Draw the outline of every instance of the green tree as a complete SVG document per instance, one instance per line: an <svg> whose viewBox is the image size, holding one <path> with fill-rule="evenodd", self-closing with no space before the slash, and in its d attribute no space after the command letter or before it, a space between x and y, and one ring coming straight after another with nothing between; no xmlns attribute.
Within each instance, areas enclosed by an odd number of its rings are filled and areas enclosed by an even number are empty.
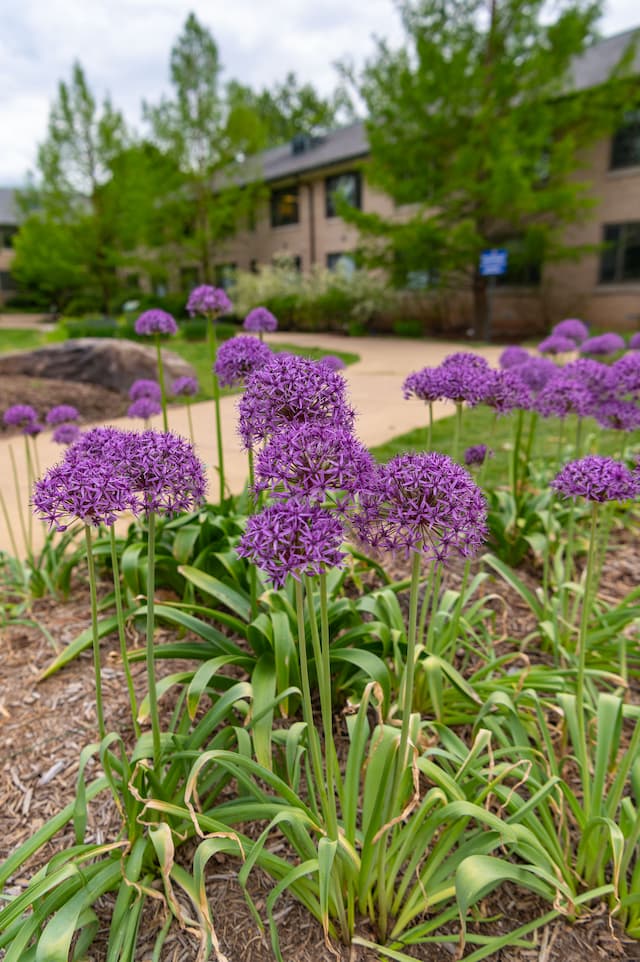
<svg viewBox="0 0 640 962"><path fill-rule="evenodd" d="M607 81L591 90L572 90L571 66L595 40L601 4L587 0L564 0L552 22L545 0L488 0L403 0L399 7L406 41L398 51L380 40L373 58L354 82L369 112L366 124L371 150L367 178L401 205L415 205L405 223L343 209L343 215L357 224L365 237L364 253L372 262L385 264L392 272L420 271L438 275L441 283L472 286L476 330L481 330L486 318L486 280L477 267L482 248L513 245L516 267L577 254L562 243L563 227L584 217L590 206L589 185L579 174L582 150L615 127L637 90L637 83L628 73L630 50Z"/></svg>

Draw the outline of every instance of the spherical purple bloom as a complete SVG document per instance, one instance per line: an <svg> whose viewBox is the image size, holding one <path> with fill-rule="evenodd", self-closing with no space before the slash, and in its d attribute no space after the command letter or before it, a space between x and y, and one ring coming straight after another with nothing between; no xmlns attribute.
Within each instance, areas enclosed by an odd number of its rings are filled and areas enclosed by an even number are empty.
<svg viewBox="0 0 640 962"><path fill-rule="evenodd" d="M493 452L483 444L478 444L467 448L464 453L464 461L467 466L482 465L487 457L493 457Z"/></svg>
<svg viewBox="0 0 640 962"><path fill-rule="evenodd" d="M378 469L369 488L360 495L360 509L354 517L354 527L361 540L374 548L405 552L418 551L431 561L444 562L453 551L465 557L471 556L479 550L486 536L486 505L483 495L467 471L447 456L434 452L399 455Z"/></svg>
<svg viewBox="0 0 640 962"><path fill-rule="evenodd" d="M552 487L566 497L582 497L593 502L624 501L637 497L640 492L640 482L624 464L606 456L590 455L566 464L551 483Z"/></svg>
<svg viewBox="0 0 640 962"><path fill-rule="evenodd" d="M191 510L203 501L207 483L204 466L196 456L192 445L185 439L175 434L148 430L138 434L130 431L125 448L126 461L119 467L124 473L133 491L139 499L142 510L147 513L173 514Z"/></svg>
<svg viewBox="0 0 640 962"><path fill-rule="evenodd" d="M143 396L135 400L129 407L127 411L127 415L132 418L141 418L146 420L153 416L160 414L162 410L161 403L153 397Z"/></svg>
<svg viewBox="0 0 640 962"><path fill-rule="evenodd" d="M640 394L640 354L636 353L627 353L615 361L611 366L601 365L611 373L612 380L616 383L618 396L630 394L636 399Z"/></svg>
<svg viewBox="0 0 640 962"><path fill-rule="evenodd" d="M178 329L176 322L172 315L165 311L160 309L150 309L140 315L137 319L134 326L135 333L139 335L173 335L177 333Z"/></svg>
<svg viewBox="0 0 640 962"><path fill-rule="evenodd" d="M75 424L71 422L65 422L57 426L52 435L52 439L55 443L69 445L77 441L81 433L80 428Z"/></svg>
<svg viewBox="0 0 640 962"><path fill-rule="evenodd" d="M602 428L621 431L634 431L640 429L640 409L634 400L609 399L599 403L594 411L594 416Z"/></svg>
<svg viewBox="0 0 640 962"><path fill-rule="evenodd" d="M596 403L614 396L616 392L616 379L613 374L613 367L590 358L579 358L564 366L561 373L565 376L576 379L585 385L591 393Z"/></svg>
<svg viewBox="0 0 640 962"><path fill-rule="evenodd" d="M84 432L65 454L65 460L69 461L94 458L95 460L110 464L114 473L123 470L122 465L126 463L128 447L138 435L133 432L111 427L98 427Z"/></svg>
<svg viewBox="0 0 640 962"><path fill-rule="evenodd" d="M53 426L68 422L74 421L79 419L79 413L77 409L70 405L62 404L53 407L47 412L45 419L46 423Z"/></svg>
<svg viewBox="0 0 640 962"><path fill-rule="evenodd" d="M262 569L278 588L283 586L289 573L298 581L305 575L316 575L343 564L345 555L340 549L344 536L343 526L337 515L316 504L311 504L304 499L290 498L276 503L249 517L245 531L236 550L240 556L248 558Z"/></svg>
<svg viewBox="0 0 640 962"><path fill-rule="evenodd" d="M336 355L329 354L320 358L317 363L322 364L328 367L333 371L339 371L346 368L346 364L343 359Z"/></svg>
<svg viewBox="0 0 640 962"><path fill-rule="evenodd" d="M482 403L492 408L499 414L507 414L514 410L529 410L533 400L531 390L522 380L519 375L519 367L514 370L490 370L486 372L483 392Z"/></svg>
<svg viewBox="0 0 640 962"><path fill-rule="evenodd" d="M22 434L29 436L36 437L46 428L43 424L37 421L33 421L25 424L22 430Z"/></svg>
<svg viewBox="0 0 640 962"><path fill-rule="evenodd" d="M556 376L558 369L554 363L548 359L540 357L532 357L527 362L517 366L515 372L520 379L534 392L540 391L551 378Z"/></svg>
<svg viewBox="0 0 640 962"><path fill-rule="evenodd" d="M305 498L310 501L324 501L328 492L345 492L348 497L339 499L338 505L344 509L352 502L355 495L367 485L374 468L374 459L364 446L345 428L306 423L280 432L270 439L259 455L256 464L256 492L267 489L277 497L293 495Z"/></svg>
<svg viewBox="0 0 640 962"><path fill-rule="evenodd" d="M247 377L270 361L273 356L271 349L257 338L249 335L238 335L222 343L218 349L214 369L221 386L226 387L243 384Z"/></svg>
<svg viewBox="0 0 640 962"><path fill-rule="evenodd" d="M3 419L4 423L9 426L15 426L20 427L33 422L37 421L38 416L36 411L32 406L23 404L17 404L10 407L4 412Z"/></svg>
<svg viewBox="0 0 640 962"><path fill-rule="evenodd" d="M176 397L179 396L193 396L197 394L199 389L199 384L197 378L188 376L182 376L175 379L171 386L171 394Z"/></svg>
<svg viewBox="0 0 640 962"><path fill-rule="evenodd" d="M36 514L51 526L64 531L75 519L89 525L113 524L119 512L136 509L136 501L127 479L112 470L112 465L88 456L64 460L50 469L35 485L32 503Z"/></svg>
<svg viewBox="0 0 640 962"><path fill-rule="evenodd" d="M293 355L277 354L270 361L247 378L245 391L239 403L239 432L246 448L252 448L257 443L287 428L309 422L313 422L331 427L343 426L350 429L354 419L354 410L346 403L346 382L341 375L309 359Z"/></svg>
<svg viewBox="0 0 640 962"><path fill-rule="evenodd" d="M570 353L578 349L575 341L568 337L556 334L552 334L539 343L538 348L539 353L543 355L548 354L556 355Z"/></svg>
<svg viewBox="0 0 640 962"><path fill-rule="evenodd" d="M633 350L640 350L640 332L635 332L631 337L629 343L629 348Z"/></svg>
<svg viewBox="0 0 640 962"><path fill-rule="evenodd" d="M247 315L243 323L244 330L256 333L267 333L276 331L278 326L277 318L265 307L260 306L251 310Z"/></svg>
<svg viewBox="0 0 640 962"><path fill-rule="evenodd" d="M529 360L531 356L527 350L517 345L510 345L503 350L499 359L499 365L501 369L509 369L517 366Z"/></svg>
<svg viewBox="0 0 640 962"><path fill-rule="evenodd" d="M128 394L131 401L136 401L142 398L148 398L159 402L161 398L161 390L160 385L157 381L148 379L138 379L130 386Z"/></svg>
<svg viewBox="0 0 640 962"><path fill-rule="evenodd" d="M187 304L187 310L192 317L198 315L203 315L207 317L213 317L229 313L232 309L232 304L224 289L204 284L197 287L192 290L189 296Z"/></svg>
<svg viewBox="0 0 640 962"><path fill-rule="evenodd" d="M575 377L565 374L564 370L558 370L556 376L547 383L536 396L533 406L536 411L544 417L552 417L563 418L570 414L575 414L581 417L587 416L593 412L595 401L593 394L583 382Z"/></svg>
<svg viewBox="0 0 640 962"><path fill-rule="evenodd" d="M405 400L413 396L426 402L433 402L442 399L444 388L442 372L440 368L426 367L419 371L411 373L405 380L403 384L403 393Z"/></svg>
<svg viewBox="0 0 640 962"><path fill-rule="evenodd" d="M452 400L458 403L464 402L475 404L482 400L484 396L486 378L491 369L484 358L469 352L458 352L445 358L440 366L439 371L441 386L441 397Z"/></svg>
<svg viewBox="0 0 640 962"><path fill-rule="evenodd" d="M608 332L599 336L589 338L580 345L580 353L584 355L600 355L604 356L613 354L625 349L626 346L624 340L620 335L613 332Z"/></svg>
<svg viewBox="0 0 640 962"><path fill-rule="evenodd" d="M587 326L583 321L573 318L569 318L561 321L553 327L551 334L567 338L576 343L579 344L589 337L589 331Z"/></svg>

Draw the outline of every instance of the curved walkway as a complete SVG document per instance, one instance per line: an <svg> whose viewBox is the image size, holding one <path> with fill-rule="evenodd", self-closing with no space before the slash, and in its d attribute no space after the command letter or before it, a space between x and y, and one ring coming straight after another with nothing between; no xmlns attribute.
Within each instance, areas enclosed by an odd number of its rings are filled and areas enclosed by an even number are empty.
<svg viewBox="0 0 640 962"><path fill-rule="evenodd" d="M279 332L267 336L267 343L289 343L301 346L320 347L331 352L350 351L359 355L360 360L344 371L353 405L357 411L356 430L361 440L368 446L376 446L398 435L426 425L426 406L415 400L403 400L402 383L408 374L427 365L438 365L449 353L466 349L461 343L391 338L346 338L339 335ZM247 460L236 433L236 396L227 396L221 402L226 477L231 491L236 493L242 490L247 478ZM0 462L2 491L20 548L22 543L18 521L18 497L13 483L9 447L13 449L20 472L20 498L23 512L30 496L24 464L22 438L0 441ZM199 455L210 468L210 497L215 500L218 489L217 474L212 467L217 464L213 401L197 403L191 407L195 439ZM40 466L43 471L60 459L62 449L50 440L50 434L40 436L37 443ZM181 406L168 409L170 429L188 437L187 409ZM11 546L5 518L0 513L0 548L11 553ZM491 364L496 364L501 347L474 348L475 352L483 354ZM441 418L452 413L453 405L443 402L434 405L434 417ZM42 525L33 523L34 548L42 544ZM107 423L130 430L133 421L125 417ZM152 419L153 428L161 428L161 417Z"/></svg>

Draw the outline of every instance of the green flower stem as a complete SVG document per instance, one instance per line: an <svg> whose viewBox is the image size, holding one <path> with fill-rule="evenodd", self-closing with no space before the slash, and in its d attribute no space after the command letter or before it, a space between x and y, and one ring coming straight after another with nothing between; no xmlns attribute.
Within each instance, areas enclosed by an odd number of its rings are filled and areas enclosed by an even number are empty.
<svg viewBox="0 0 640 962"><path fill-rule="evenodd" d="M35 477L39 478L42 474L39 457L38 451L37 438L33 436L32 440L33 454L33 462L35 466Z"/></svg>
<svg viewBox="0 0 640 962"><path fill-rule="evenodd" d="M518 504L519 486L520 451L522 439L524 411L518 410L515 421L513 448L510 466L510 479L514 504L516 507L516 516L518 513L517 506Z"/></svg>
<svg viewBox="0 0 640 962"><path fill-rule="evenodd" d="M23 500L19 480L15 456L12 446L9 443L9 452L12 468L12 472L16 497L17 511L18 519L26 553L29 560L32 560L32 554L31 543L28 537L27 530L27 524L21 508Z"/></svg>
<svg viewBox="0 0 640 962"><path fill-rule="evenodd" d="M218 378L215 369L215 364L217 353L217 342L214 319L210 318L207 328L209 350L212 373L212 383L215 412L216 434L220 496L220 504L224 499L225 485L224 462L222 435L221 413L220 408L220 395Z"/></svg>
<svg viewBox="0 0 640 962"><path fill-rule="evenodd" d="M187 411L187 415L189 430L190 437L192 445L195 445L195 440L191 409L191 404L188 399L186 403Z"/></svg>
<svg viewBox="0 0 640 962"><path fill-rule="evenodd" d="M27 471L27 479L28 489L31 495L35 479L34 468L29 443L29 438L26 434L24 437L25 445L25 456ZM27 509L28 529L28 534L29 552L32 553L33 549L33 512Z"/></svg>
<svg viewBox="0 0 640 962"><path fill-rule="evenodd" d="M432 451L432 443L433 421L433 402L429 400L428 404L429 412L429 416L427 438L427 451Z"/></svg>
<svg viewBox="0 0 640 962"><path fill-rule="evenodd" d="M327 805L327 798L324 785L324 775L320 743L314 722L310 688L306 644L306 636L304 616L304 592L302 583L296 579L295 585L296 609L298 630L298 643L302 697L302 707L303 717L306 724L308 741L311 758L311 767L314 776L315 786L310 786L310 793L319 797L321 810L326 813Z"/></svg>
<svg viewBox="0 0 640 962"><path fill-rule="evenodd" d="M158 712L158 704L155 673L154 642L154 604L155 582L155 516L153 512L148 513L147 588L146 648L146 662L149 697L149 705L152 728L153 758L155 770L159 766L161 750L160 728Z"/></svg>
<svg viewBox="0 0 640 962"><path fill-rule="evenodd" d="M453 459L457 462L459 455L459 449L462 425L463 402L457 400L455 403L456 408L454 437L453 454Z"/></svg>
<svg viewBox="0 0 640 962"><path fill-rule="evenodd" d="M19 560L20 555L18 550L16 538L6 504L0 488L0 507L2 511L8 531L10 541L13 553L13 557L17 560Z"/></svg>
<svg viewBox="0 0 640 962"><path fill-rule="evenodd" d="M109 528L112 567L114 587L114 593L120 649L129 697L133 725L136 738L140 737L140 729L137 717L137 707L134 687L128 657L124 620L117 548L114 526L112 524Z"/></svg>
<svg viewBox="0 0 640 962"><path fill-rule="evenodd" d="M492 443L494 438L497 425L498 415L495 411L491 424L489 435L487 442L487 450L485 458L481 465L477 482L479 487L483 486Z"/></svg>
<svg viewBox="0 0 640 962"><path fill-rule="evenodd" d="M164 371L161 350L160 334L154 334L155 339L157 358L158 377L161 393L161 401L163 424L163 431L168 433L167 401L164 377Z"/></svg>
<svg viewBox="0 0 640 962"><path fill-rule="evenodd" d="M103 706L102 691L100 641L99 636L98 619L97 586L90 525L84 524L90 593L93 653L94 659L95 688L96 692L96 706L99 734L101 742L106 735Z"/></svg>
<svg viewBox="0 0 640 962"><path fill-rule="evenodd" d="M583 422L583 418L578 416L576 427L575 450L575 459L580 459L582 455L581 454L582 444Z"/></svg>
<svg viewBox="0 0 640 962"><path fill-rule="evenodd" d="M577 748L583 775L584 808L586 812L590 811L590 786L586 732L584 697L584 682L586 663L587 631L588 627L594 578L598 513L598 505L595 501L592 505L590 536L582 608L579 631L577 676L576 685L576 697L579 744Z"/></svg>
<svg viewBox="0 0 640 962"><path fill-rule="evenodd" d="M336 804L336 797L337 777L339 773L337 755L333 733L333 704L331 688L331 661L327 587L326 573L319 575L320 597L321 637L322 684L320 691L321 707L325 744L327 783L333 834L332 838L338 839L338 828Z"/></svg>
<svg viewBox="0 0 640 962"><path fill-rule="evenodd" d="M415 666L418 602L422 554L414 550L412 554L409 617L407 637L407 651L405 668L401 691L402 707L402 720L399 749L397 758L398 764L396 772L395 800L394 811L399 807L402 783L407 764L410 721L412 708Z"/></svg>

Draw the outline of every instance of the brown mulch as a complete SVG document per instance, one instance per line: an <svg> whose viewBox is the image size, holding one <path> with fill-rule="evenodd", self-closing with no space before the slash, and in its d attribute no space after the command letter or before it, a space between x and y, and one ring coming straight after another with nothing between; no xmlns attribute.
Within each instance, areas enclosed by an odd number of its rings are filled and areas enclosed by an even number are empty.
<svg viewBox="0 0 640 962"><path fill-rule="evenodd" d="M0 378L0 415L13 404L30 404L35 408L42 422L49 408L61 404L70 404L77 408L80 414L80 420L83 424L125 416L129 402L126 397L119 393L97 385L46 378L34 378L23 375L2 376ZM19 429L5 425L0 416L0 435L6 436L19 433Z"/></svg>

